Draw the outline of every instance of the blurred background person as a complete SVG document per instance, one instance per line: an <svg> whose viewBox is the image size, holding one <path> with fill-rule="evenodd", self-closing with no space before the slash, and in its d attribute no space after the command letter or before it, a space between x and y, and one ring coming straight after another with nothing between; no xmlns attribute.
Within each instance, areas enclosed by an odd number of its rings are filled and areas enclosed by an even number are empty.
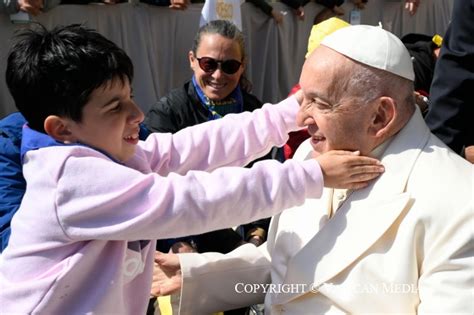
<svg viewBox="0 0 474 315"><path fill-rule="evenodd" d="M162 6L167 6L172 9L179 10L186 10L191 1L189 0L140 0L140 2L143 2L151 5Z"/></svg>
<svg viewBox="0 0 474 315"><path fill-rule="evenodd" d="M474 164L474 107L472 94L474 90L474 0L455 0L453 9L452 19L444 38L430 91L430 97L431 107L426 117L426 122L433 133L458 154L464 155L467 160Z"/></svg>
<svg viewBox="0 0 474 315"><path fill-rule="evenodd" d="M202 10L200 24L202 26L207 23L214 20L227 20L232 21L241 31L242 29L241 4L248 1L258 8L269 17L273 18L277 24L283 23L284 13L274 8L264 0L206 0ZM292 7L300 7L300 0L282 0L282 2ZM156 0L147 0L151 2Z"/></svg>
<svg viewBox="0 0 474 315"><path fill-rule="evenodd" d="M440 35L436 34L433 36L423 34L411 33L402 37L401 39L410 54L413 64L415 75L414 87L415 89L416 103L420 108L423 115L427 114L429 107L429 102L430 86L431 86L436 65L443 39Z"/></svg>
<svg viewBox="0 0 474 315"><path fill-rule="evenodd" d="M59 4L61 0L47 0L49 1L43 0L0 0L0 13L13 14L20 12L25 12L31 15L36 16L44 11L49 9Z"/></svg>
<svg viewBox="0 0 474 315"><path fill-rule="evenodd" d="M430 35L411 33L402 37L401 39L410 54L412 58L415 74L415 79L414 84L415 90L424 95L429 96L430 88L432 82L435 66L439 55L443 38L439 34Z"/></svg>
<svg viewBox="0 0 474 315"><path fill-rule="evenodd" d="M345 0L315 0L315 2L326 7L317 13L314 19L313 24L317 24L333 16L338 15L344 15L344 11L341 7ZM300 20L304 20L305 16L304 6L310 2L310 0L281 0L281 2L292 8L294 13Z"/></svg>

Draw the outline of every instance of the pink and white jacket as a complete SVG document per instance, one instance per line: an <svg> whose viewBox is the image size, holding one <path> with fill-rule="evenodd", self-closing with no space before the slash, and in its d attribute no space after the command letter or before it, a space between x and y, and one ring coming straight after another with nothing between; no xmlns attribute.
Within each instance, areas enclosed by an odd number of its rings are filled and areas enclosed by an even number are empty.
<svg viewBox="0 0 474 315"><path fill-rule="evenodd" d="M300 162L288 161L283 164L269 160L257 163L250 169L240 167L268 152L272 146L282 146L288 139L287 133L298 129L294 120L299 105L293 97L275 105L267 104L261 109L236 115L228 115L221 119L187 128L175 134L151 134L146 141L138 143L135 156L124 165L115 162L101 152L85 146L47 146L25 153L23 170L27 183L27 189L20 208L12 220L10 243L0 258L0 314L145 314L151 285L155 239L185 236L233 226L276 214L285 209L303 203L306 198L320 197L323 185L321 170L315 160Z"/></svg>

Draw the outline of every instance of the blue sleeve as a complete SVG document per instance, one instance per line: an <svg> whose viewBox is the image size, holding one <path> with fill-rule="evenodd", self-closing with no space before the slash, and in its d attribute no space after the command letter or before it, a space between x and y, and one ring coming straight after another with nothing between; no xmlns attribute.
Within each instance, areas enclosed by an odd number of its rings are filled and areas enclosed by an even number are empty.
<svg viewBox="0 0 474 315"><path fill-rule="evenodd" d="M151 132L145 125L144 123L141 123L139 127L140 127L139 134L139 139L142 140L146 140L146 139Z"/></svg>
<svg viewBox="0 0 474 315"><path fill-rule="evenodd" d="M14 214L19 207L26 188L26 184L22 174L22 167L20 159L21 129L25 122L24 118L18 112L5 118L0 121L0 253L7 246L10 233L10 222Z"/></svg>

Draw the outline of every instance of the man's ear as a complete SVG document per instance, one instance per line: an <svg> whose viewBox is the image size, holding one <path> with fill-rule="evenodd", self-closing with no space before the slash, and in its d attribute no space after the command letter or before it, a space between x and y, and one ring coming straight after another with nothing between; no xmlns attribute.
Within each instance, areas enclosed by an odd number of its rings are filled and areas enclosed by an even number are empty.
<svg viewBox="0 0 474 315"><path fill-rule="evenodd" d="M76 141L68 126L68 121L65 119L55 115L50 115L45 119L44 124L44 128L47 134L56 140L65 143L72 143Z"/></svg>
<svg viewBox="0 0 474 315"><path fill-rule="evenodd" d="M395 123L397 117L396 104L393 98L383 96L385 97L380 97L377 101L375 111L374 111L369 129L369 133L374 137L385 140L386 137L392 134L392 130Z"/></svg>

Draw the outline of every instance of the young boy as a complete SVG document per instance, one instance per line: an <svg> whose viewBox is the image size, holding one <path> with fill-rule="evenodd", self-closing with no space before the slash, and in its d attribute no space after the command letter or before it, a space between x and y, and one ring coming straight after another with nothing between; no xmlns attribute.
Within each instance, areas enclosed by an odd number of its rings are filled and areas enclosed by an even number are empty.
<svg viewBox="0 0 474 315"><path fill-rule="evenodd" d="M85 314L144 314L150 292L155 244L154 239L176 237L228 227L273 215L286 208L302 203L305 198L320 197L324 180L326 185L351 188L363 187L383 170L376 160L338 152L305 162L289 161L283 164L273 161L260 162L250 169L239 167L264 154L273 146L286 143L288 131L296 130L295 117L299 105L295 97L276 105L267 105L255 112L227 116L222 119L185 129L175 134L151 134L145 142L138 141L139 125L144 116L133 100L130 86L134 67L125 52L96 32L77 25L56 28L50 31L39 25L34 29L25 31L19 35L9 55L6 78L8 86L17 106L28 122L23 131L21 152L27 188L20 208L12 220L10 242L0 258L0 304L4 313ZM236 203L243 210L237 214L234 210Z"/></svg>

